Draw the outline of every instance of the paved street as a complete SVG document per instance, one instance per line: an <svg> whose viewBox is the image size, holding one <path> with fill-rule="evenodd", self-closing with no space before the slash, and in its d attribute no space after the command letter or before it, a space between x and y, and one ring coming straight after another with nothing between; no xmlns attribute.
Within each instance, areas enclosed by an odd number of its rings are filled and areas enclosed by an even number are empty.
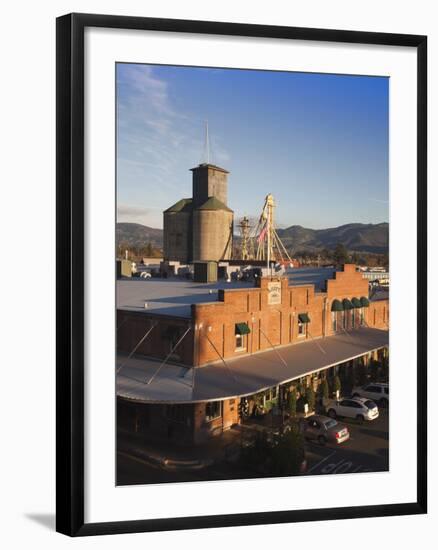
<svg viewBox="0 0 438 550"><path fill-rule="evenodd" d="M380 416L377 420L360 425L354 420L339 420L348 426L351 435L350 440L340 445L331 445L321 446L316 442L310 441L306 443L308 468L307 475L353 473L372 471L386 471L389 467L388 436L388 414L387 410L381 410ZM117 457L118 464L117 473L117 482L120 485L173 482L231 479L257 477L252 473L244 472L237 464L221 461L205 467L197 469L180 467L176 468L167 467L154 459L150 460L144 450L122 438Z"/></svg>
<svg viewBox="0 0 438 550"><path fill-rule="evenodd" d="M355 420L341 419L340 421L348 426L350 433L350 440L339 445L320 446L317 442L307 442L308 474L351 473L373 471L387 471L389 467L389 452L388 445L389 441L388 424L389 419L387 410L381 409L379 419L359 425Z"/></svg>

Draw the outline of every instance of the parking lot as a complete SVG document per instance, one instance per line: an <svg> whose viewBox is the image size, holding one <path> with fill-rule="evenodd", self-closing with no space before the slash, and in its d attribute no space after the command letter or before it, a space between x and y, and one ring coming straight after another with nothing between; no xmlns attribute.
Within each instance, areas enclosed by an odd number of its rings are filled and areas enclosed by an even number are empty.
<svg viewBox="0 0 438 550"><path fill-rule="evenodd" d="M389 417L387 409L380 409L380 416L376 420L359 424L356 420L346 419L339 419L339 422L347 426L350 433L350 440L338 445L330 444L322 446L312 440L306 443L308 464L307 475L351 473L378 471L387 471L389 467Z"/></svg>

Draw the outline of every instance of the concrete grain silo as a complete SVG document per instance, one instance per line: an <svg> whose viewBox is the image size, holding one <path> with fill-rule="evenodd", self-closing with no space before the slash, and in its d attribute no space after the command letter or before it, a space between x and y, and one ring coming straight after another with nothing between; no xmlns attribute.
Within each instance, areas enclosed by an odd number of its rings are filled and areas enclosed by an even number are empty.
<svg viewBox="0 0 438 550"><path fill-rule="evenodd" d="M192 199L182 199L163 212L163 256L165 261L179 261L182 263L187 263L191 261L192 253Z"/></svg>
<svg viewBox="0 0 438 550"><path fill-rule="evenodd" d="M215 261L231 259L233 224L233 211L215 197L210 197L207 201L197 208L193 209L193 261Z"/></svg>
<svg viewBox="0 0 438 550"><path fill-rule="evenodd" d="M164 234L163 253L165 261L179 261L183 263L217 261L230 259L232 252L233 226L233 211L227 206L228 172L222 168L208 163L203 163L192 169L193 198L189 199L182 199L163 212L163 222Z"/></svg>

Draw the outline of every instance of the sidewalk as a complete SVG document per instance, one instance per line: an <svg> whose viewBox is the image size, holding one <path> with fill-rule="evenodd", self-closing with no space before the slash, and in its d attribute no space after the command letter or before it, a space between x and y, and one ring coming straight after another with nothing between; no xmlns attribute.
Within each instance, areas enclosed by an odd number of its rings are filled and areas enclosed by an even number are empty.
<svg viewBox="0 0 438 550"><path fill-rule="evenodd" d="M128 454L144 460L154 466L167 469L201 469L221 461L233 459L240 449L241 431L235 428L231 428L218 437L214 437L205 443L196 445L183 445L163 439L153 439L142 434L138 434L119 429L117 439L117 452Z"/></svg>

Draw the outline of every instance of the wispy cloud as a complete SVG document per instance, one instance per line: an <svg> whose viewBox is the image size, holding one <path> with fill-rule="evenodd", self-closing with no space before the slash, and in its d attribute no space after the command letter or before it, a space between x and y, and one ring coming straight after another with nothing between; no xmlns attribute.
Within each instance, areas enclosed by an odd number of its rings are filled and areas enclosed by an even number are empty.
<svg viewBox="0 0 438 550"><path fill-rule="evenodd" d="M118 68L118 187L122 188L128 182L139 185L146 182L168 192L180 192L185 181L189 182L188 168L202 160L202 121L196 116L177 107L176 98L172 97L171 81L158 77L156 67L146 65L120 64ZM212 161L220 164L229 162L229 155L224 146L214 137L212 141Z"/></svg>
<svg viewBox="0 0 438 550"><path fill-rule="evenodd" d="M119 204L117 207L117 222L134 223L139 223L151 227L158 228L162 228L162 209L160 208L139 206L124 204Z"/></svg>
<svg viewBox="0 0 438 550"><path fill-rule="evenodd" d="M389 204L389 200L378 199L372 198L368 198L368 200L375 202L386 204Z"/></svg>

